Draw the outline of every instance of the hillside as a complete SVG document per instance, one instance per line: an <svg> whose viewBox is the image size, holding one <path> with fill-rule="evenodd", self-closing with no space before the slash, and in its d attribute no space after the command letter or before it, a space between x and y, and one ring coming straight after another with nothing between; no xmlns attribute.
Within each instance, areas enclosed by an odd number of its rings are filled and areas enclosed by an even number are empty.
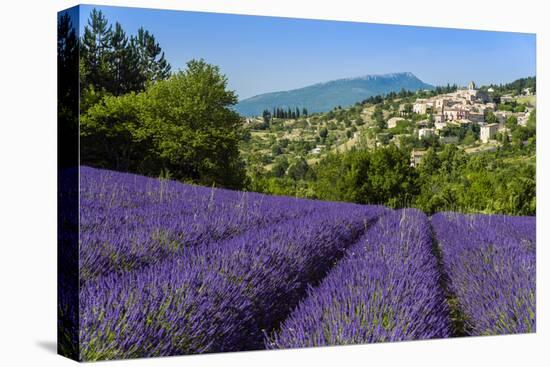
<svg viewBox="0 0 550 367"><path fill-rule="evenodd" d="M236 110L241 114L247 116L260 116L265 109L271 110L275 108L305 108L310 112L326 112L337 106L346 107L372 96L393 92L397 92L403 89L414 91L421 89L433 89L433 86L423 82L413 74L408 72L380 75L368 75L361 77L341 79L316 84L293 90L262 94L240 101L236 106Z"/></svg>

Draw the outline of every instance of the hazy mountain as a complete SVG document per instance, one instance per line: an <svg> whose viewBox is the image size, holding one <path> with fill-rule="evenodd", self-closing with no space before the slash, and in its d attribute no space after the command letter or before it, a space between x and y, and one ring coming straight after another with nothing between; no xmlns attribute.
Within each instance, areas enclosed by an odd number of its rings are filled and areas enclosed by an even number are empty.
<svg viewBox="0 0 550 367"><path fill-rule="evenodd" d="M335 80L316 84L293 90L268 93L262 94L242 100L236 106L236 110L241 114L246 116L261 115L264 109L271 110L278 107L286 108L291 107L307 108L309 112L326 112L339 105L343 107L352 105L371 96L387 93L392 91L397 92L403 89L414 91L421 89L433 89L432 85L426 84L410 72L404 72L380 75L368 75L360 77Z"/></svg>

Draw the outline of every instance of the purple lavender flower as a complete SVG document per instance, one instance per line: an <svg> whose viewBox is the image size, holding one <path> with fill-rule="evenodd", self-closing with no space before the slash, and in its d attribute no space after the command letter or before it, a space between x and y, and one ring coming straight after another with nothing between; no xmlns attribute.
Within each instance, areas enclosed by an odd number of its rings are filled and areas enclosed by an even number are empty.
<svg viewBox="0 0 550 367"><path fill-rule="evenodd" d="M81 284L99 275L115 272L122 272L153 264L184 251L189 247L211 243L229 238L244 232L313 213L319 213L330 209L335 205L325 202L283 197L270 197L265 195L187 185L176 182L154 179L136 175L81 167L80 256Z"/></svg>
<svg viewBox="0 0 550 367"><path fill-rule="evenodd" d="M516 217L496 215L463 215L455 213L438 213L432 217L432 223L441 250L444 269L448 276L450 290L456 297L460 311L464 314L465 332L471 335L488 335L535 332L536 321L535 314L536 307L535 298L535 217Z"/></svg>
<svg viewBox="0 0 550 367"><path fill-rule="evenodd" d="M287 348L412 340L447 337L451 336L448 310L440 283L437 261L433 255L429 223L425 215L417 210L407 209L386 214L350 249L342 261L328 274L319 287L310 289L307 298L297 307L275 335L265 343L268 348Z"/></svg>
<svg viewBox="0 0 550 367"><path fill-rule="evenodd" d="M249 230L213 237L156 259L147 260L148 265L135 267L121 271L111 271L91 278L81 285L80 314L80 331L81 355L84 360L142 357L258 349L263 348L263 332L270 332L287 317L292 308L305 296L308 285L317 284L349 246L354 243L376 217L387 211L384 207L310 201L299 201L300 205L294 205L295 199L272 197L255 194L264 210L261 214L266 217L282 212L282 203L287 202L286 214L273 224L266 222ZM124 247L124 242L138 227L131 227L117 244ZM232 192L227 192L228 202L241 200ZM179 184L181 190L189 190L186 185ZM204 194L211 194L210 189L204 189ZM202 200L200 194L192 200ZM131 207L127 202L120 206ZM107 256L113 256L110 248ZM159 221L161 227L166 221Z"/></svg>

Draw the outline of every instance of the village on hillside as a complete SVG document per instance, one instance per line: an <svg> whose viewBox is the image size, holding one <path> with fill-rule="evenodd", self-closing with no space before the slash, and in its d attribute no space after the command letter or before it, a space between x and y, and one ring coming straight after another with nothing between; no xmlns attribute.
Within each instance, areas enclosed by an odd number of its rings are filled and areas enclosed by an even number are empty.
<svg viewBox="0 0 550 367"><path fill-rule="evenodd" d="M325 155L331 152L343 152L355 147L372 149L376 147L392 144L411 148L410 164L417 167L429 147L453 144L461 147L468 153L472 153L495 150L511 137L513 126L526 126L536 106L534 91L530 88L504 94L497 93L492 87L478 88L473 80L465 87L443 93L427 90L405 93L404 97L382 98L380 103L360 103L344 108L338 105L330 112L307 114L307 110L284 107L264 111L263 116L245 118L244 124L248 137L242 146L243 155L249 160L253 160L265 169L271 170L278 161L287 167L286 161L304 160L309 165L315 164Z"/></svg>
<svg viewBox="0 0 550 367"><path fill-rule="evenodd" d="M484 144L492 144L491 148L485 150L495 149L498 143L495 139L498 133L505 134L509 133L509 129L505 123L513 118L518 125L525 126L534 107L522 105L521 111L497 110L497 104L492 97L493 89L481 90L476 88L475 82L471 81L466 89L460 89L455 92L440 95L430 98L418 98L412 106L412 113L420 115L427 115L429 119L424 119L416 122L418 138L434 136L439 136L441 143L458 143L459 137L455 135L444 135L446 128L454 126L458 127L477 126L479 130L479 141ZM426 150L413 150L411 154L411 165L417 165L420 161ZM520 96L508 95L500 97L500 104L512 103ZM388 128L395 128L398 122L404 120L404 117L394 117L387 120ZM400 116L408 116L407 104L400 104ZM532 95L531 88L525 88L522 94L527 97Z"/></svg>

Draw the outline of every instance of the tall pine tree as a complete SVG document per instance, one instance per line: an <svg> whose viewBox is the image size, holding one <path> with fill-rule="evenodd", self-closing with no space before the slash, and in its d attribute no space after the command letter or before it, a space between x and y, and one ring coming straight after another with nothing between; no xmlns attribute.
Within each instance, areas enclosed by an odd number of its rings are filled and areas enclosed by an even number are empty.
<svg viewBox="0 0 550 367"><path fill-rule="evenodd" d="M138 92L143 91L148 83L166 79L170 76L171 67L165 58L164 53L152 34L143 28L139 29L137 35L128 37L120 23L115 23L114 28L110 25L102 11L94 8L90 14L81 42L81 60L80 64L81 76L82 102L81 107L83 111L99 101L105 95L121 95L131 92Z"/></svg>
<svg viewBox="0 0 550 367"><path fill-rule="evenodd" d="M137 55L132 47L126 34L121 25L117 22L115 26L110 39L108 59L109 69L110 74L109 83L107 86L108 91L115 95L121 95L133 91L140 90L140 86L136 81L140 79L139 72L135 66L138 60Z"/></svg>
<svg viewBox="0 0 550 367"><path fill-rule="evenodd" d="M81 54L83 66L83 79L85 87L91 85L97 90L107 89L109 82L109 67L108 63L112 30L105 15L101 11L94 8L90 14L87 25L84 30L82 41L82 47Z"/></svg>
<svg viewBox="0 0 550 367"><path fill-rule="evenodd" d="M131 37L131 45L137 56L137 67L140 73L141 79L141 89L144 89L147 82L152 81L164 80L170 76L171 67L165 58L165 56L160 46L156 41L154 36L146 30L140 27L137 35Z"/></svg>

